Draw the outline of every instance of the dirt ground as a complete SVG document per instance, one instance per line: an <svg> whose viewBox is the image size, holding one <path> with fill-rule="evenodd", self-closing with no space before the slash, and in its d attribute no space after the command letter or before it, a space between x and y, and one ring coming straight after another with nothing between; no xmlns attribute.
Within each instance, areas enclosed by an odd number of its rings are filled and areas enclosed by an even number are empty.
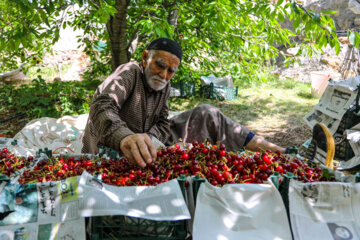
<svg viewBox="0 0 360 240"><path fill-rule="evenodd" d="M269 130L260 126L254 129L253 129L258 135L262 136L267 140L280 146L286 147L291 146L295 146L299 148L303 145L302 144L312 136L312 132L308 127L307 125L303 124L299 125L301 126L290 126L286 129L281 128Z"/></svg>

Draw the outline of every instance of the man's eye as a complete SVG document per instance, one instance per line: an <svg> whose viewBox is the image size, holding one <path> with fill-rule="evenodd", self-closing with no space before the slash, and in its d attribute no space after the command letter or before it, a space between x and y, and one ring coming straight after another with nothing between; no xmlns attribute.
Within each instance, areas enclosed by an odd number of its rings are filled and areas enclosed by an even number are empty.
<svg viewBox="0 0 360 240"><path fill-rule="evenodd" d="M158 67L163 68L167 67L166 66L166 65L159 63L157 63Z"/></svg>

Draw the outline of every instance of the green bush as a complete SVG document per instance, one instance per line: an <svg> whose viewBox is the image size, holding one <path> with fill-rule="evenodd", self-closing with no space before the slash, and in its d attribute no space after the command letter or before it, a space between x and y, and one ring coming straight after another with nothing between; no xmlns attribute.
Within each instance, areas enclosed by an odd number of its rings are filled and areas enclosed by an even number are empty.
<svg viewBox="0 0 360 240"><path fill-rule="evenodd" d="M36 118L43 117L52 117L57 118L66 115L73 115L86 113L88 112L92 97L96 88L101 82L96 80L86 81L72 81L64 82L56 81L48 84L44 79L39 76L38 78L33 80L30 84L24 84L19 86L3 85L0 94L0 112L11 111L13 113L25 113L30 117Z"/></svg>

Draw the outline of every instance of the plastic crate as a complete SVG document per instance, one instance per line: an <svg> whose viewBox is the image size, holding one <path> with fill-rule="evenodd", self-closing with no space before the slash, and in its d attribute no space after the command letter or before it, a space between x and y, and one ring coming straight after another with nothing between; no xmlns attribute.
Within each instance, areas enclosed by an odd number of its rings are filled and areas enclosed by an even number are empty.
<svg viewBox="0 0 360 240"><path fill-rule="evenodd" d="M355 109L351 109L346 112L343 117L335 134L334 133L335 141L335 158L343 161L347 161L354 157L354 153L351 147L349 142L344 134L345 130L349 129L356 125L356 124L360 123L360 116L355 113L359 110L356 107Z"/></svg>
<svg viewBox="0 0 360 240"><path fill-rule="evenodd" d="M193 190L194 204L196 207L196 202L198 191L200 187L200 186L204 181L205 183L205 178L202 178L198 175L196 175L193 179L193 183L192 188Z"/></svg>
<svg viewBox="0 0 360 240"><path fill-rule="evenodd" d="M232 88L226 87L222 87L216 86L212 83L209 84L211 85L201 86L201 87L200 91L202 96L209 99L224 100L231 100L235 99L238 95L238 87Z"/></svg>
<svg viewBox="0 0 360 240"><path fill-rule="evenodd" d="M104 216L100 217L92 217L90 221L91 221L91 234L88 239L97 240L123 239L132 240L139 240L143 239L150 240L184 240L187 235L185 220L177 221L156 221L139 218L123 216Z"/></svg>
<svg viewBox="0 0 360 240"><path fill-rule="evenodd" d="M196 94L195 86L195 82L194 81L190 82L186 82L182 80L177 83L173 83L172 82L171 87L180 91L180 95L177 97L184 97L195 96Z"/></svg>
<svg viewBox="0 0 360 240"><path fill-rule="evenodd" d="M88 223L91 227L91 232L86 239L97 240L123 239L130 240L184 240L187 236L186 220L172 221L158 221L126 216L102 216L98 217L92 217L88 219ZM186 177L179 177L178 180L183 196L185 195L185 185Z"/></svg>

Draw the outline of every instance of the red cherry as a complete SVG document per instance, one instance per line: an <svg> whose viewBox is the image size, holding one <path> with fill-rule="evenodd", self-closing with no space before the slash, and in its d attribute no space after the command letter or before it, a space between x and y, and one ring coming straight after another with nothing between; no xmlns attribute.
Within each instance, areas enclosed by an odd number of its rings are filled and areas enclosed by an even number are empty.
<svg viewBox="0 0 360 240"><path fill-rule="evenodd" d="M189 159L189 155L186 153L185 152L182 156L182 158L186 160Z"/></svg>
<svg viewBox="0 0 360 240"><path fill-rule="evenodd" d="M225 156L226 155L226 151L222 150L219 152L220 156Z"/></svg>
<svg viewBox="0 0 360 240"><path fill-rule="evenodd" d="M147 181L151 184L155 182L155 178L153 176L149 176L147 179Z"/></svg>
<svg viewBox="0 0 360 240"><path fill-rule="evenodd" d="M268 165L269 165L273 162L272 161L267 155L263 155L262 158L263 161Z"/></svg>
<svg viewBox="0 0 360 240"><path fill-rule="evenodd" d="M129 177L129 178L131 181L135 181L136 180L136 176L134 174L130 174Z"/></svg>
<svg viewBox="0 0 360 240"><path fill-rule="evenodd" d="M284 170L282 166L281 167L280 165L276 167L276 171L280 173L283 173Z"/></svg>

